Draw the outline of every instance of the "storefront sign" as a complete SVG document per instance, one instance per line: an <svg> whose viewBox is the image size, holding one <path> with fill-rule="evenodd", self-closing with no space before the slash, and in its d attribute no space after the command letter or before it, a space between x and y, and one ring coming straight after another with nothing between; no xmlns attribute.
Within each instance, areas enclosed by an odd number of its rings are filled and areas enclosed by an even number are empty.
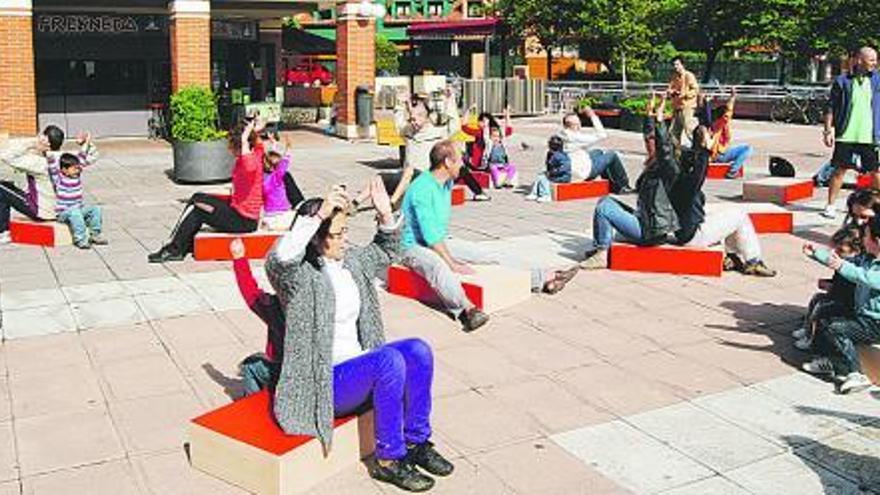
<svg viewBox="0 0 880 495"><path fill-rule="evenodd" d="M258 39L259 30L257 22L253 21L240 21L212 20L212 38L222 40L232 40L255 41Z"/></svg>
<svg viewBox="0 0 880 495"><path fill-rule="evenodd" d="M167 16L135 15L68 14L41 14L36 16L34 26L37 35L48 36L103 35L123 35L161 33L167 33Z"/></svg>

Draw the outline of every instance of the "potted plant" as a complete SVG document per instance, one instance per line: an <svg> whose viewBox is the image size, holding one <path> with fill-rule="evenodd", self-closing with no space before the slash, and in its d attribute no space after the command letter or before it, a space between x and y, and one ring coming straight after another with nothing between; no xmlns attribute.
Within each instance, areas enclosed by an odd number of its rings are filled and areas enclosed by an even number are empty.
<svg viewBox="0 0 880 495"><path fill-rule="evenodd" d="M647 106L651 96L638 96L625 98L619 101L619 105L623 110L621 117L621 129L636 132L642 132L645 118L647 115ZM669 112L669 101L665 109L667 115Z"/></svg>
<svg viewBox="0 0 880 495"><path fill-rule="evenodd" d="M171 133L174 156L173 176L175 181L185 183L198 183L230 181L234 158L228 149L225 132L217 129L218 116L215 95L209 90L195 85L181 89L171 97Z"/></svg>

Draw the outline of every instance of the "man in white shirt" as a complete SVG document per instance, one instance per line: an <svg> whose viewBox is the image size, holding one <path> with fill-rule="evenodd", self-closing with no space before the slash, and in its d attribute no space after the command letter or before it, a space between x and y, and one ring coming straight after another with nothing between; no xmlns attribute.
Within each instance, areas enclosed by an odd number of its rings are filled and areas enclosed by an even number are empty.
<svg viewBox="0 0 880 495"><path fill-rule="evenodd" d="M563 150L569 157L571 161L573 181L589 181L601 176L611 182L611 191L616 194L627 194L634 191L630 186L628 176L620 156L616 151L592 148L599 142L609 136L598 116L589 106L583 109L591 121L594 131L590 132L583 130L579 115L575 113L568 113L563 119L563 129L557 134L562 140L564 144Z"/></svg>

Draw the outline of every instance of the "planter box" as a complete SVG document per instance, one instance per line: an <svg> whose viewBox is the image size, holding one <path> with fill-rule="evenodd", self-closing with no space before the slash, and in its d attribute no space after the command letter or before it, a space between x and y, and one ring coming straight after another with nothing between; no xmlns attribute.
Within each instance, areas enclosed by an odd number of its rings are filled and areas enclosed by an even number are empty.
<svg viewBox="0 0 880 495"><path fill-rule="evenodd" d="M173 142L174 157L173 176L175 181L183 183L206 183L227 181L231 179L231 172L235 161L234 156L229 152L227 141L223 139L209 142Z"/></svg>
<svg viewBox="0 0 880 495"><path fill-rule="evenodd" d="M318 120L318 107L285 107L282 109L281 120L282 124L286 128L294 127L299 125L316 123Z"/></svg>
<svg viewBox="0 0 880 495"><path fill-rule="evenodd" d="M337 86L332 86L310 87L305 87L289 86L285 88L285 104L297 107L312 107L331 106L338 90Z"/></svg>

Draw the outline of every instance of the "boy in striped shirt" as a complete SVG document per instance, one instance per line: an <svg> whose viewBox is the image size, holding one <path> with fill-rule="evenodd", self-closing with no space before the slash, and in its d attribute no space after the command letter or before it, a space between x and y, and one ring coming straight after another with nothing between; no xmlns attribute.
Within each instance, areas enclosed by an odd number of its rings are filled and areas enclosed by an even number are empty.
<svg viewBox="0 0 880 495"><path fill-rule="evenodd" d="M83 198L82 171L82 164L77 156L69 153L64 153L60 156L58 173L52 175L55 181L57 218L59 222L66 223L71 227L74 243L79 249L88 249L93 245L105 245L109 242L101 235L102 225L101 209L97 206L84 204Z"/></svg>

